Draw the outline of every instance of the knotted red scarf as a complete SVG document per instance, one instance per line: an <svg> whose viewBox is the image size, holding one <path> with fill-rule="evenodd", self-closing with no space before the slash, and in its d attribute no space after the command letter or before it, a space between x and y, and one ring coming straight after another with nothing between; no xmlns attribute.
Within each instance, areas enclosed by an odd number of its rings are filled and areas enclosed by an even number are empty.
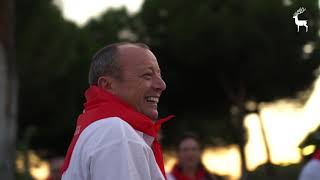
<svg viewBox="0 0 320 180"><path fill-rule="evenodd" d="M76 130L73 138L67 152L64 163L61 169L61 174L68 168L73 150L76 143L82 131L88 126L95 121L110 117L118 117L125 121L129 124L136 130L140 131L150 136L154 137L152 148L156 161L164 177L166 178L165 173L163 160L161 147L158 138L158 131L160 130L161 124L165 122L173 117L172 115L165 118L159 120L154 124L151 119L144 115L136 111L130 106L119 98L96 86L92 86L85 92L86 102L84 105L85 109L83 113L78 117Z"/></svg>

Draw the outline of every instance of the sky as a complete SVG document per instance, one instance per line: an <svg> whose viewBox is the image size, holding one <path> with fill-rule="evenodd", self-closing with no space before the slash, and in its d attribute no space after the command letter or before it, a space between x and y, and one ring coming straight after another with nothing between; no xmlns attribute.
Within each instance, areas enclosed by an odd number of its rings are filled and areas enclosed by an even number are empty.
<svg viewBox="0 0 320 180"><path fill-rule="evenodd" d="M143 2L143 0L55 0L55 4L57 4L62 10L64 17L69 20L76 22L79 25L83 25L91 18L97 17L100 14L106 10L111 7L118 8L124 6L127 8L130 13L134 13L138 11L141 6Z"/></svg>

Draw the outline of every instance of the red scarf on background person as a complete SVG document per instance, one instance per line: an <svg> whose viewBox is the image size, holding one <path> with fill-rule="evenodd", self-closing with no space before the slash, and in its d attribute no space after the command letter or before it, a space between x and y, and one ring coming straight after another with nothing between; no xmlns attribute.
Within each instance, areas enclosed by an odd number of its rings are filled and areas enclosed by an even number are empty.
<svg viewBox="0 0 320 180"><path fill-rule="evenodd" d="M320 160L320 149L317 149L313 156L311 157L314 159Z"/></svg>
<svg viewBox="0 0 320 180"><path fill-rule="evenodd" d="M173 168L171 172L171 173L175 178L175 180L203 180L205 176L205 172L204 168L200 167L197 171L195 177L195 179L193 179L190 177L183 175L181 169L177 163Z"/></svg>
<svg viewBox="0 0 320 180"><path fill-rule="evenodd" d="M151 119L144 115L136 111L130 106L119 98L104 90L96 86L91 86L85 93L86 100L84 112L78 117L76 130L70 145L67 152L64 163L61 169L61 175L68 168L73 150L76 143L82 131L88 126L95 121L110 117L118 117L125 121L129 124L136 130L140 131L150 136L154 137L152 148L156 161L163 175L166 179L164 166L161 147L158 138L158 131L160 130L161 124L165 122L173 117L172 115L165 118L159 120L154 124Z"/></svg>

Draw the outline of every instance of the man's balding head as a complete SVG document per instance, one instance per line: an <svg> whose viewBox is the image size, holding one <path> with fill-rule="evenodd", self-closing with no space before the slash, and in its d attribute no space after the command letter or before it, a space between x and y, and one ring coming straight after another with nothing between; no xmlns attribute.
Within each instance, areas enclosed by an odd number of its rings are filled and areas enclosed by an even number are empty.
<svg viewBox="0 0 320 180"><path fill-rule="evenodd" d="M127 47L134 46L146 49L150 49L149 48L146 44L140 43L119 42L121 43L117 43L111 44L102 48L96 52L92 59L89 72L89 85L97 85L99 77L105 75L109 76L113 78L121 80L122 72L121 66L119 62L119 52L121 47L125 48Z"/></svg>

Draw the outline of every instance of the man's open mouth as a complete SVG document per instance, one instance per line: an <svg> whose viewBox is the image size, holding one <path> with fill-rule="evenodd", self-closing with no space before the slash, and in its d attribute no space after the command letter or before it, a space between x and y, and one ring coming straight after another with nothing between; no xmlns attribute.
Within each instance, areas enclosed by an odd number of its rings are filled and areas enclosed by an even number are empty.
<svg viewBox="0 0 320 180"><path fill-rule="evenodd" d="M149 96L147 97L146 98L147 103L148 102L157 103L159 102L159 97Z"/></svg>

